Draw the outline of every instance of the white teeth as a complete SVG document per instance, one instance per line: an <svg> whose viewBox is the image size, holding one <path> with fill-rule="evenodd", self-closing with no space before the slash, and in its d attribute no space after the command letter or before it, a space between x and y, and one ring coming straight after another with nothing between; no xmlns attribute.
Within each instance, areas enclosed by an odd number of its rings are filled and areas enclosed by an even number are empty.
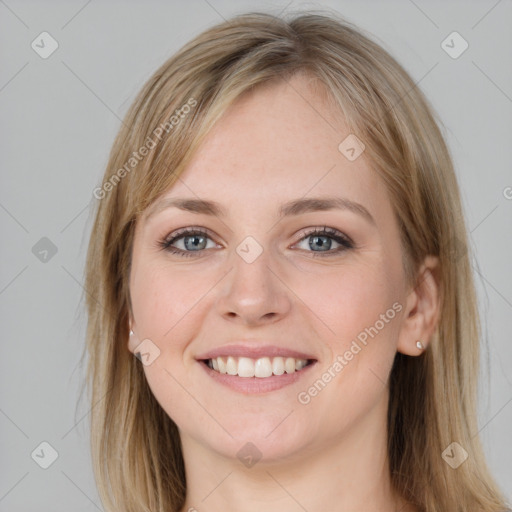
<svg viewBox="0 0 512 512"><path fill-rule="evenodd" d="M272 374L272 365L270 359L267 357L257 359L254 365L254 375L259 378L270 377Z"/></svg>
<svg viewBox="0 0 512 512"><path fill-rule="evenodd" d="M238 370L238 366L237 362L234 357L229 356L227 359L226 368L228 374L231 375L237 375Z"/></svg>
<svg viewBox="0 0 512 512"><path fill-rule="evenodd" d="M274 357L272 361L272 371L274 375L280 375L284 374L285 370L284 365L284 361L282 357Z"/></svg>
<svg viewBox="0 0 512 512"><path fill-rule="evenodd" d="M252 377L265 378L274 375L283 375L285 372L289 374L299 371L307 365L308 361L305 359L297 359L290 357L286 358L282 357L263 357L258 359L254 359L246 357L237 357L229 356L227 357L219 357L208 360L208 366L219 373L233 375L237 375L240 377Z"/></svg>
<svg viewBox="0 0 512 512"><path fill-rule="evenodd" d="M237 372L240 377L253 377L255 373L255 366L253 360L249 358L245 357L240 357L238 361L238 370Z"/></svg>
<svg viewBox="0 0 512 512"><path fill-rule="evenodd" d="M223 374L225 374L227 373L226 364L223 358L219 357L214 359L218 360L217 361L218 367L218 371Z"/></svg>
<svg viewBox="0 0 512 512"><path fill-rule="evenodd" d="M303 360L295 360L295 370L297 371L302 369L307 363L307 361ZM215 364L214 367L215 369Z"/></svg>
<svg viewBox="0 0 512 512"><path fill-rule="evenodd" d="M293 358L286 358L284 365L286 373L294 373L295 371L295 359Z"/></svg>

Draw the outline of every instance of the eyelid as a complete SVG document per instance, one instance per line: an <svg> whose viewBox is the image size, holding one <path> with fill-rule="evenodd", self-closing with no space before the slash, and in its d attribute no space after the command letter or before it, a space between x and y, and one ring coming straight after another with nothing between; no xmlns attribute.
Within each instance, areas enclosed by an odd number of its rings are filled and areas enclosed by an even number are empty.
<svg viewBox="0 0 512 512"><path fill-rule="evenodd" d="M348 244L355 246L355 244L351 238L343 232L335 228L324 225L325 226L317 226L309 228L303 228L300 232L300 237L297 242L301 241L306 237L316 234L325 234L335 238L338 237L344 240Z"/></svg>
<svg viewBox="0 0 512 512"><path fill-rule="evenodd" d="M299 232L297 242L301 241L305 237L309 236L316 233L326 233L330 235L334 235L339 236L352 244L354 243L350 237L344 233L334 228L324 225L323 227L317 226L306 228L302 228ZM164 237L163 242L168 242L179 237L180 236L189 233L193 234L196 233L200 233L208 236L215 241L216 236L208 228L196 226L186 226L188 227L176 229Z"/></svg>
<svg viewBox="0 0 512 512"><path fill-rule="evenodd" d="M162 241L163 243L171 242L175 239L181 236L188 234L196 234L198 233L203 234L215 241L216 236L208 228L196 226L186 226L188 227L178 229L173 231L164 237Z"/></svg>
<svg viewBox="0 0 512 512"><path fill-rule="evenodd" d="M340 247L326 251L309 251L301 249L313 257L326 257L335 256L347 250L356 248L356 245L349 236L337 229L324 225L304 228L300 231L298 240L290 247L294 247L309 237L318 234L333 239ZM157 242L158 248L175 255L187 257L201 257L202 253L209 252L206 248L196 251L188 251L173 247L171 244L189 235L202 235L219 245L216 238L208 228L193 226L186 226L188 227L178 229L172 232L162 239Z"/></svg>
<svg viewBox="0 0 512 512"><path fill-rule="evenodd" d="M209 252L209 249L204 249L199 251L186 251L172 246L171 244L176 242L187 236L197 235L201 235L213 241L217 245L222 245L217 242L216 237L208 228L196 226L186 226L188 227L176 229L161 239L156 242L157 248L177 255L186 256L194 256L194 253L197 252L199 257L202 253Z"/></svg>
<svg viewBox="0 0 512 512"><path fill-rule="evenodd" d="M307 228L302 230L299 240L292 245L293 248L308 238L315 235L321 236L325 236L332 239L339 247L325 251L313 251L303 250L310 257L317 258L327 258L339 256L349 250L356 249L356 245L349 236L337 229L326 226L321 227Z"/></svg>

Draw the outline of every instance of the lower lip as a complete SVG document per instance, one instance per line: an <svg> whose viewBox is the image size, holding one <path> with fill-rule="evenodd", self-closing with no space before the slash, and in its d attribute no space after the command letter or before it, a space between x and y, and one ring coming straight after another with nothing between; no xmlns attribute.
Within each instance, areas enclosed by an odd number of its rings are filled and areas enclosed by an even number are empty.
<svg viewBox="0 0 512 512"><path fill-rule="evenodd" d="M238 392L249 394L261 394L277 390L297 382L304 375L309 374L309 370L316 364L316 360L302 369L289 374L285 373L279 376L274 375L270 377L261 378L259 377L242 377L226 374L222 374L208 367L209 366L200 360L199 363L213 380Z"/></svg>

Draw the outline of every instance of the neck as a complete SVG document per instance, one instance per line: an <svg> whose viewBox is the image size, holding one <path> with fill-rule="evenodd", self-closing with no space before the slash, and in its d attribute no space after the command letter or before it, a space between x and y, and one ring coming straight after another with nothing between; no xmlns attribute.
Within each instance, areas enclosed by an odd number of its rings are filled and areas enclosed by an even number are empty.
<svg viewBox="0 0 512 512"><path fill-rule="evenodd" d="M371 413L346 432L322 441L316 439L292 458L268 461L262 459L250 468L245 467L238 459L226 457L182 433L183 456L186 464L187 498L180 512L191 512L195 510L261 512L306 510L312 512L329 510L357 512L405 512L404 502L395 495L390 482L387 451L386 419L387 401L382 401Z"/></svg>

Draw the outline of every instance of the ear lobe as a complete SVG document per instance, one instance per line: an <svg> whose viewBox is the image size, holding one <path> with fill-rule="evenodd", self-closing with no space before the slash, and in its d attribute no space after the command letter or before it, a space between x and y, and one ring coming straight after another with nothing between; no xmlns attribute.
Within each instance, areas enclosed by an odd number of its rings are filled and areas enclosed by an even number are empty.
<svg viewBox="0 0 512 512"><path fill-rule="evenodd" d="M133 353L135 349L139 344L139 341L134 331L133 332L133 327L134 327L132 322L130 318L129 325L129 329L128 346L128 350Z"/></svg>
<svg viewBox="0 0 512 512"><path fill-rule="evenodd" d="M438 268L439 262L438 258L433 256L427 256L419 272L415 287L408 294L401 330L399 334L397 349L402 354L413 356L420 356L423 352L416 343L420 340L425 350L428 346L431 337L437 326L440 310L440 288Z"/></svg>

